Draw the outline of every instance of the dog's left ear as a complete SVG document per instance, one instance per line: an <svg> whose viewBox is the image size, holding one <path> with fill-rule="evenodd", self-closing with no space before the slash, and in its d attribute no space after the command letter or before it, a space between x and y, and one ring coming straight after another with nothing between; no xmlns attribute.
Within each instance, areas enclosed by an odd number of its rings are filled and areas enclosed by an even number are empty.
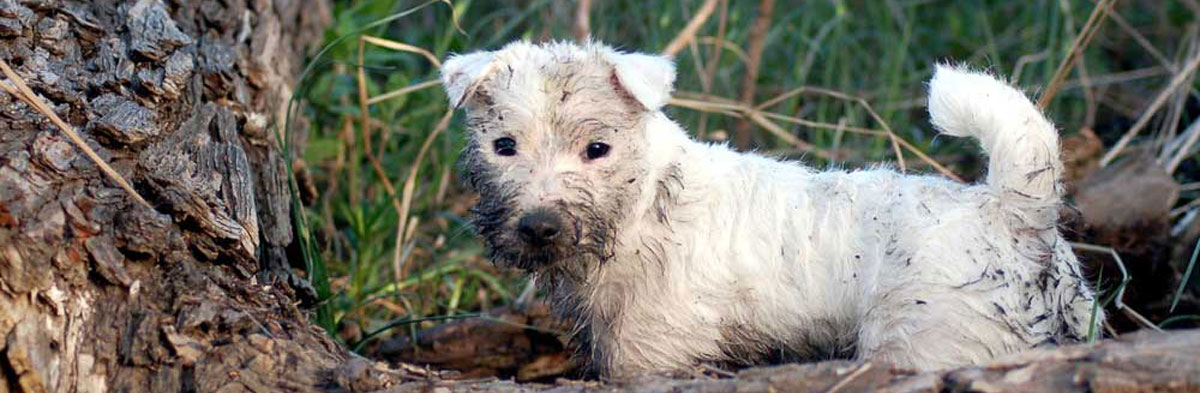
<svg viewBox="0 0 1200 393"><path fill-rule="evenodd" d="M451 56L442 66L441 71L442 84L452 108L457 108L471 98L477 84L489 73L493 65L494 53L489 51L480 51L468 54Z"/></svg>
<svg viewBox="0 0 1200 393"><path fill-rule="evenodd" d="M647 110L654 111L665 105L670 98L675 77L675 67L672 61L666 57L636 53L613 53L608 56L614 67L617 85L644 106Z"/></svg>

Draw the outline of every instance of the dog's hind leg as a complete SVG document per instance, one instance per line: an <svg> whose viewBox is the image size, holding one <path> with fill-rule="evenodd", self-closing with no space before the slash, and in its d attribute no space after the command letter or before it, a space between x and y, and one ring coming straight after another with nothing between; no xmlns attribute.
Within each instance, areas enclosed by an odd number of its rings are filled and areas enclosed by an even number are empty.
<svg viewBox="0 0 1200 393"><path fill-rule="evenodd" d="M1006 354L1013 353L1029 347L1013 328L1003 315L999 315L988 292L959 290L936 284L934 289L903 287L878 294L861 319L857 355L860 359L887 362L902 367L926 370L934 370L984 362Z"/></svg>
<svg viewBox="0 0 1200 393"><path fill-rule="evenodd" d="M944 214L938 217L939 223L913 232L906 241L920 242L911 253L900 254L880 263L878 274L872 275L873 285L867 285L859 315L858 356L863 359L877 359L917 369L936 369L982 362L1032 347L1037 339L1028 330L1024 303L1018 287L1023 277L1032 277L1039 268L1036 264L1010 258L1016 248L1003 242L992 243L989 239L1005 232L982 224L982 218L975 214Z"/></svg>

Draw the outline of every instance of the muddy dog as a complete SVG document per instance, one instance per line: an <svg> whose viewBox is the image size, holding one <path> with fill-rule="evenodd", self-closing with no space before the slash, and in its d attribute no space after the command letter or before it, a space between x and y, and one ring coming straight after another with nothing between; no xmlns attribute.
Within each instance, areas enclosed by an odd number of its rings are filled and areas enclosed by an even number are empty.
<svg viewBox="0 0 1200 393"><path fill-rule="evenodd" d="M904 175L888 168L825 171L695 140L661 111L672 91L676 71L669 58L624 52L593 42L579 44L514 42L500 49L453 56L444 63L442 81L452 106L467 108L468 144L461 158L461 178L480 195L471 219L495 263L522 269L532 274L560 314L576 323L574 334L592 368L607 378L676 371L701 363L731 366L834 358L877 359L906 367L932 369L971 364L1035 347L1079 341L1104 315L1092 315L1093 295L1069 246L1057 230L1061 170L1056 129L1020 91L986 74L940 65L929 85L929 111L934 125L946 135L976 137L990 160L986 181L970 186L935 176Z"/></svg>

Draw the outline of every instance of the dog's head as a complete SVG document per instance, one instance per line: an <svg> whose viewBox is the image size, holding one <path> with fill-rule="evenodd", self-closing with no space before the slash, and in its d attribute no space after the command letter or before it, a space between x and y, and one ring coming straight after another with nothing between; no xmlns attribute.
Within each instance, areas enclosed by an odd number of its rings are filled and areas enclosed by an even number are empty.
<svg viewBox="0 0 1200 393"><path fill-rule="evenodd" d="M532 270L581 261L603 261L612 256L619 227L644 194L647 173L652 170L654 134L647 126L669 98L675 74L674 66L667 58L642 54L622 53L596 43L583 44L514 42L497 51L483 51L450 57L442 67L442 81L451 105L467 109L468 144L459 164L465 183L481 195L473 211L472 222L486 243L493 260L501 264Z"/></svg>

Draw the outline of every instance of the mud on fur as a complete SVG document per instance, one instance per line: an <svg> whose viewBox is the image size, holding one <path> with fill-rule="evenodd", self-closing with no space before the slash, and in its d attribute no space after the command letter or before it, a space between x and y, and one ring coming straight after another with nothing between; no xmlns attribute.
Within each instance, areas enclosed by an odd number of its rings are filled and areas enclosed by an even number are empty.
<svg viewBox="0 0 1200 393"><path fill-rule="evenodd" d="M471 218L495 263L527 270L547 292L557 313L576 322L575 336L590 367L610 379L681 370L698 363L741 365L834 358L875 359L917 369L937 369L981 362L1036 347L1079 341L1088 333L1093 295L1068 244L1057 231L1061 168L1057 132L1021 92L991 76L952 66L939 66L928 88L932 123L947 135L977 137L990 159L986 182L965 186L939 177L902 175L892 170L824 171L693 140L661 111L671 94L675 71L669 58L621 52L595 42L579 44L514 42L500 49L453 56L444 64L442 80L452 105L466 108L470 142L460 162L463 180L481 196Z"/></svg>

